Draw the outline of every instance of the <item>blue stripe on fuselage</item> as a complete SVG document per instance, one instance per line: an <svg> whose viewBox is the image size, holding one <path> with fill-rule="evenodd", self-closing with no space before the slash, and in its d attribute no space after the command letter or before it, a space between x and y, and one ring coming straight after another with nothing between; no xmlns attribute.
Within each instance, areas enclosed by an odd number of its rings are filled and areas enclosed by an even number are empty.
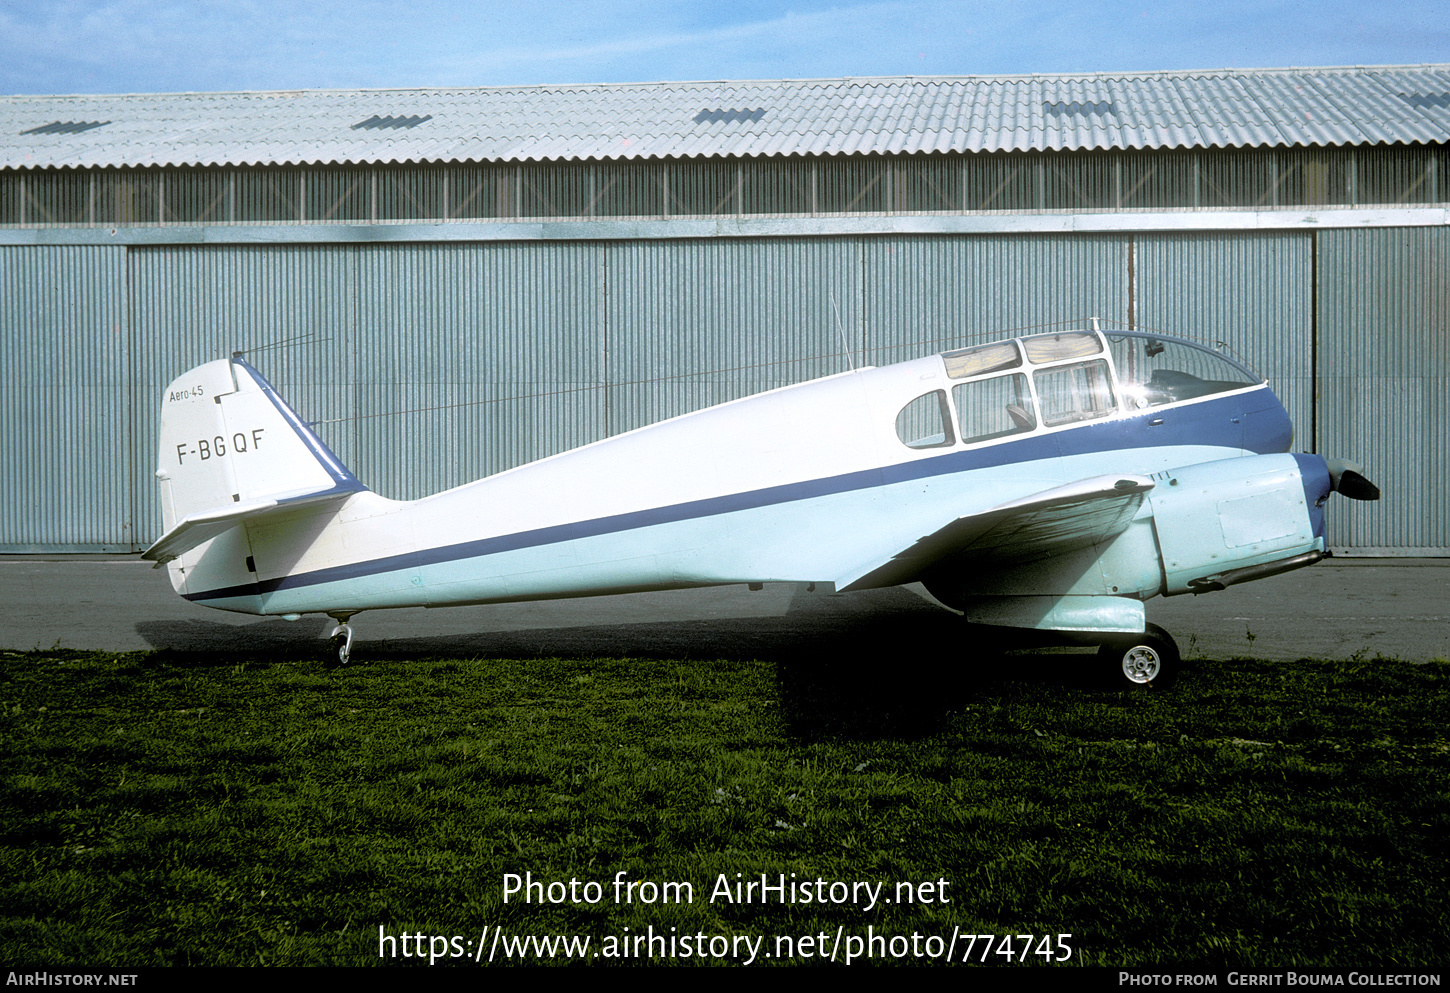
<svg viewBox="0 0 1450 993"><path fill-rule="evenodd" d="M913 480L1014 464L1109 451L1193 445L1245 449L1244 401L1257 398L1257 393L1214 398L1169 410L1154 408L1133 416L1089 423L1070 430L1006 441L998 444L908 462L660 507L442 546L204 592L183 594L192 601L271 593L528 548L882 486ZM1274 409L1256 412L1254 416L1271 415L1262 432L1249 431L1252 441L1277 447L1249 449L1260 455L1287 449L1287 436L1276 422L1288 423L1287 415L1277 403Z"/></svg>

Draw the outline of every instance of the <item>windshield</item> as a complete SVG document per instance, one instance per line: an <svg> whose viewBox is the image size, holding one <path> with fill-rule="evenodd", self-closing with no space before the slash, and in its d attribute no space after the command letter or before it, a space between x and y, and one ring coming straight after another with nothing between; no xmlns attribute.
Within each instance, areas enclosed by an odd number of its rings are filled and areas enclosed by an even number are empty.
<svg viewBox="0 0 1450 993"><path fill-rule="evenodd" d="M1108 334L1110 350L1116 368L1125 407L1139 409L1231 391L1262 383L1264 379L1243 366L1221 354L1191 343L1142 333Z"/></svg>

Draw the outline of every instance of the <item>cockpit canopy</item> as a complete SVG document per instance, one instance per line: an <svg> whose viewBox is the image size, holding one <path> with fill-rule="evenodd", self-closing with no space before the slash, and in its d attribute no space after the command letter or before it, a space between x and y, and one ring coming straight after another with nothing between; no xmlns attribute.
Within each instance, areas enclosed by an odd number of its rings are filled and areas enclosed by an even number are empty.
<svg viewBox="0 0 1450 993"><path fill-rule="evenodd" d="M1265 382L1258 374L1222 354L1192 342L1143 332L1067 331L991 343L946 353L941 356L949 379L962 381L947 390L934 390L911 401L898 414L896 426L899 439L909 448L927 448L986 442L1047 427L1056 427L1242 389Z"/></svg>

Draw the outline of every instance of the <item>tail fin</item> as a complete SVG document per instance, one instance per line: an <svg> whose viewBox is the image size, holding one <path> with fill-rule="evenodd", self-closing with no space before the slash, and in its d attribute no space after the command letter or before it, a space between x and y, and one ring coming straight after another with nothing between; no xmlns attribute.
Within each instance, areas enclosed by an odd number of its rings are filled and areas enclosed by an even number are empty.
<svg viewBox="0 0 1450 993"><path fill-rule="evenodd" d="M172 381L163 398L157 476L161 482L164 534L142 557L163 563L235 526L242 520L277 509L341 498L366 489L257 372L238 356L198 366Z"/></svg>

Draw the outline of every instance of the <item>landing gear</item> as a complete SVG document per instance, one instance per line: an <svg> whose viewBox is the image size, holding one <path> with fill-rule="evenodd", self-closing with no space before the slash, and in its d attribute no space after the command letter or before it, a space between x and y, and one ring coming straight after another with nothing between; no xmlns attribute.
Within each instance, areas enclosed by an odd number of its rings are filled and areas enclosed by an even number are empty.
<svg viewBox="0 0 1450 993"><path fill-rule="evenodd" d="M328 614L338 622L330 635L325 660L329 666L347 666L350 661L354 633L348 622L355 612L339 612Z"/></svg>
<svg viewBox="0 0 1450 993"><path fill-rule="evenodd" d="M1143 687L1166 688L1175 679L1180 667L1179 650L1171 637L1163 628L1150 623L1143 634L1118 637L1100 647L1098 657L1110 666L1109 674L1115 684L1123 688Z"/></svg>

